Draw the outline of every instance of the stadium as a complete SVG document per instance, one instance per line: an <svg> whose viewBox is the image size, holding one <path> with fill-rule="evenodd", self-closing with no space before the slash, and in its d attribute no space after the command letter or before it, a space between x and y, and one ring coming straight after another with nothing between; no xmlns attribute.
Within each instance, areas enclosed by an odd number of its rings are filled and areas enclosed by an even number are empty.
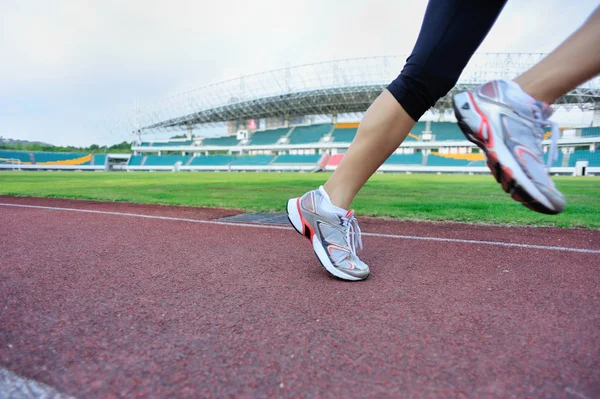
<svg viewBox="0 0 600 399"><path fill-rule="evenodd" d="M287 68L235 79L179 94L136 110L133 131L132 155L0 151L0 168L26 170L167 171L332 171L339 164L356 133L360 116L401 68L406 56L387 56L332 61ZM459 91L470 90L492 79L510 79L532 66L546 54L476 54L464 71L456 86L434 106L428 118L417 123L404 142L380 168L380 172L425 173L489 173L483 155L476 146L465 139L450 112L452 95ZM558 99L553 108L565 111L575 110L593 112L591 125L560 125L559 155L550 168L553 175L600 175L600 152L596 151L600 142L600 78L586 83ZM204 127L226 126L229 134L218 137L207 137L201 133ZM170 133L182 138L150 141L143 139L147 134ZM547 130L543 144L546 155L552 139Z"/></svg>
<svg viewBox="0 0 600 399"><path fill-rule="evenodd" d="M557 113L591 115L591 122L560 123L560 138L546 130L543 145L545 159L555 143L560 151L550 170L554 182L567 199L567 208L557 216L534 212L512 200L489 174L484 154L465 137L453 119L451 96L493 79L512 78L547 55L539 53L476 54L453 89L427 113L352 202L362 226L348 209L324 226L335 230L355 250L365 244L360 256L373 272L363 281L350 283L333 276L318 257L310 231L295 228L288 200L320 186L339 165L356 134L363 112L402 68L406 56L347 59L286 68L217 83L137 107L119 129L133 144L122 143L123 152L56 152L0 150L0 398L397 398L540 397L591 398L600 396L600 304L600 178L600 109L600 78L591 80L559 98L554 106Z"/></svg>

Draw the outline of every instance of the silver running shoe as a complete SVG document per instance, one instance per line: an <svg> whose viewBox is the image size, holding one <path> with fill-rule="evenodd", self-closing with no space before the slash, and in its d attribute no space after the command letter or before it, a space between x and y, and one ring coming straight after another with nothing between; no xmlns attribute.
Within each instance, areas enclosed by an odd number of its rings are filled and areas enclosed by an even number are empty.
<svg viewBox="0 0 600 399"><path fill-rule="evenodd" d="M528 208L541 213L552 214L560 213L564 209L566 202L564 197L556 188L549 176L549 168L558 154L557 142L558 136L558 126L548 120L554 110L547 104L537 101L522 91L520 87L512 81L499 80L488 82L474 91L457 93L453 98L454 110L459 126L468 139L479 147L485 152L488 166L496 179L513 199L522 203ZM544 164L542 143L546 125L552 128L552 138L547 165Z"/></svg>
<svg viewBox="0 0 600 399"><path fill-rule="evenodd" d="M289 220L293 227L312 242L314 251L321 264L328 272L336 277L346 280L364 280L370 275L369 267L359 259L356 253L357 247L362 248L361 232L353 210L343 213L337 213L326 209L329 204L329 200L321 187L305 194L299 198L293 198L288 201L286 209Z"/></svg>

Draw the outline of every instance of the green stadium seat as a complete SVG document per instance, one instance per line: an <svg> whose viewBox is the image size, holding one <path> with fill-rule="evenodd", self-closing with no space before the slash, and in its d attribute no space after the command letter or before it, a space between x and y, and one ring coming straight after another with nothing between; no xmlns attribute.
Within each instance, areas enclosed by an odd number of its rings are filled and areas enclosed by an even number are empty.
<svg viewBox="0 0 600 399"><path fill-rule="evenodd" d="M30 163L31 161L30 153L22 151L10 151L0 150L0 164L12 164L18 161L22 163Z"/></svg>
<svg viewBox="0 0 600 399"><path fill-rule="evenodd" d="M274 158L274 156L264 155L256 155L252 156L242 156L234 157L231 162L231 165L240 165L249 166L247 165L255 166L268 165Z"/></svg>
<svg viewBox="0 0 600 399"><path fill-rule="evenodd" d="M466 141L466 138L456 123L446 122L431 122L431 130L435 137L435 141Z"/></svg>
<svg viewBox="0 0 600 399"><path fill-rule="evenodd" d="M132 155L129 160L128 165L129 166L141 166L144 156L142 155Z"/></svg>
<svg viewBox="0 0 600 399"><path fill-rule="evenodd" d="M167 155L148 155L144 166L173 166L177 162L181 162L183 166L187 163L191 156Z"/></svg>
<svg viewBox="0 0 600 399"><path fill-rule="evenodd" d="M383 163L389 165L397 164L410 165L421 165L423 158L423 154L419 152L411 154L393 154Z"/></svg>
<svg viewBox="0 0 600 399"><path fill-rule="evenodd" d="M600 127L596 126L597 127L587 127L582 129L581 132L581 136L584 137L600 137Z"/></svg>
<svg viewBox="0 0 600 399"><path fill-rule="evenodd" d="M279 128L279 129L260 131L255 132L251 138L249 145L271 145L276 144L279 139L284 136L289 132L289 128Z"/></svg>
<svg viewBox="0 0 600 399"><path fill-rule="evenodd" d="M193 142L192 140L187 140L189 141L179 141L159 142L154 142L152 143L152 147L163 147L184 146L191 146Z"/></svg>
<svg viewBox="0 0 600 399"><path fill-rule="evenodd" d="M311 164L313 163L317 163L322 156L318 154L306 155L295 155L285 154L283 155L279 155L273 163L278 164L296 164L307 163Z"/></svg>
<svg viewBox="0 0 600 399"><path fill-rule="evenodd" d="M563 155L562 151L559 151L557 160L553 162L551 166L554 167L561 167L562 165L563 159ZM545 152L543 158L544 164L547 164L548 156L550 154L546 153Z"/></svg>
<svg viewBox="0 0 600 399"><path fill-rule="evenodd" d="M577 150L570 154L569 161L569 167L574 167L577 161L587 161L589 162L588 166L593 167L600 167L600 152L599 150L592 152L585 150Z"/></svg>
<svg viewBox="0 0 600 399"><path fill-rule="evenodd" d="M97 154L93 156L93 164L96 166L105 165L106 161L106 155L104 154Z"/></svg>
<svg viewBox="0 0 600 399"><path fill-rule="evenodd" d="M91 154L75 153L61 153L39 152L34 152L33 155L35 163L38 164L50 163L56 165L90 165L91 158Z"/></svg>
<svg viewBox="0 0 600 399"><path fill-rule="evenodd" d="M237 136L235 135L230 135L232 136L227 136L212 138L204 138L202 146L234 146L238 144Z"/></svg>
<svg viewBox="0 0 600 399"><path fill-rule="evenodd" d="M296 126L289 137L289 144L303 144L314 143L318 142L323 136L331 131L332 125L330 124L317 124L319 125L300 126Z"/></svg>
<svg viewBox="0 0 600 399"><path fill-rule="evenodd" d="M339 128L341 129L336 129L333 133L333 142L346 142L351 143L354 138L358 129L359 128Z"/></svg>
<svg viewBox="0 0 600 399"><path fill-rule="evenodd" d="M429 154L427 158L427 166L454 166L458 167L469 166L482 166L485 164L481 161L471 161L464 159L458 159L448 158L432 154Z"/></svg>
<svg viewBox="0 0 600 399"><path fill-rule="evenodd" d="M228 165L233 159L233 157L228 155L211 155L209 156L195 156L189 164L189 166L211 166Z"/></svg>

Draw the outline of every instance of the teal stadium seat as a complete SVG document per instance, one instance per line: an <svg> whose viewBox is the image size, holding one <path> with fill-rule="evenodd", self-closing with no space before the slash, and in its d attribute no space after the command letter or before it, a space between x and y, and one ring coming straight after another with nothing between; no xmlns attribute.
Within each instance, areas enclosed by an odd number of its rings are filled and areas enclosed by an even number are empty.
<svg viewBox="0 0 600 399"><path fill-rule="evenodd" d="M156 142L152 143L152 147L163 147L184 146L191 146L193 142L194 141L190 140L188 141L178 141L160 142Z"/></svg>
<svg viewBox="0 0 600 399"><path fill-rule="evenodd" d="M293 131L289 137L289 144L303 144L314 143L319 142L320 139L331 130L332 126L331 124L317 124L319 125L301 126L297 126Z"/></svg>
<svg viewBox="0 0 600 399"><path fill-rule="evenodd" d="M358 129L359 128L339 128L341 129L336 129L333 133L333 142L344 142L351 143L354 138Z"/></svg>
<svg viewBox="0 0 600 399"><path fill-rule="evenodd" d="M585 150L577 150L570 154L569 161L569 166L574 167L577 161L587 161L589 162L588 166L593 167L600 167L600 151L596 151L592 152Z"/></svg>
<svg viewBox="0 0 600 399"><path fill-rule="evenodd" d="M446 122L431 122L431 130L435 137L435 141L466 141L466 138L456 123Z"/></svg>
<svg viewBox="0 0 600 399"><path fill-rule="evenodd" d="M193 158L189 165L190 166L217 166L228 165L233 159L233 157L228 155L212 155L208 156L197 156Z"/></svg>
<svg viewBox="0 0 600 399"><path fill-rule="evenodd" d="M423 154L419 152L411 154L393 154L383 163L389 165L399 164L406 165L421 165L423 158Z"/></svg>
<svg viewBox="0 0 600 399"><path fill-rule="evenodd" d="M97 154L93 156L93 163L95 166L104 165L105 165L106 161L106 155L104 154Z"/></svg>
<svg viewBox="0 0 600 399"><path fill-rule="evenodd" d="M461 159L456 159L448 158L432 154L429 154L427 158L427 166L451 166L455 167L474 166L484 166L486 162L482 161L472 161Z"/></svg>
<svg viewBox="0 0 600 399"><path fill-rule="evenodd" d="M249 144L250 146L255 145L271 145L276 144L279 139L284 136L289 132L289 128L280 128L278 129L262 131L258 131L254 133Z"/></svg>
<svg viewBox="0 0 600 399"><path fill-rule="evenodd" d="M252 156L239 156L232 159L231 165L257 166L268 165L274 158L274 156L264 155L256 155Z"/></svg>
<svg viewBox="0 0 600 399"><path fill-rule="evenodd" d="M596 126L597 127L587 127L582 129L581 132L581 136L584 137L600 137L600 127Z"/></svg>
<svg viewBox="0 0 600 399"><path fill-rule="evenodd" d="M426 122L417 122L413 128L411 129L410 134L406 137L405 141L418 141L414 136L415 136L419 139L420 139L422 132L425 130L426 126Z"/></svg>
<svg viewBox="0 0 600 399"><path fill-rule="evenodd" d="M238 144L237 136L235 135L230 135L232 136L227 136L212 138L204 138L203 143L202 145L207 146L234 146Z"/></svg>
<svg viewBox="0 0 600 399"><path fill-rule="evenodd" d="M285 154L283 155L279 155L274 162L276 164L300 164L304 163L313 164L318 162L322 155L317 154L307 155L295 155Z"/></svg>
<svg viewBox="0 0 600 399"><path fill-rule="evenodd" d="M144 156L142 155L132 155L129 160L128 165L129 166L141 166Z"/></svg>
<svg viewBox="0 0 600 399"><path fill-rule="evenodd" d="M554 167L558 167L562 166L563 158L564 158L563 155L562 151L559 151L558 154L557 160L554 161L551 166ZM549 154L545 152L543 158L544 164L547 164Z"/></svg>
<svg viewBox="0 0 600 399"><path fill-rule="evenodd" d="M66 161L73 161L80 158L88 156L90 154L76 153L61 153L39 152L34 152L33 155L36 164L52 162L53 163L69 163ZM76 165L90 165L90 161L76 163Z"/></svg>
<svg viewBox="0 0 600 399"><path fill-rule="evenodd" d="M11 164L16 162L16 159L22 163L28 162L27 163L31 162L30 154L29 152L15 151L10 151L0 150L0 164Z"/></svg>
<svg viewBox="0 0 600 399"><path fill-rule="evenodd" d="M149 142L142 142L141 145L141 147L149 147L153 144Z"/></svg>
<svg viewBox="0 0 600 399"><path fill-rule="evenodd" d="M191 156L166 155L159 156L157 155L148 155L144 166L173 166L177 162L181 162L183 166L187 163Z"/></svg>

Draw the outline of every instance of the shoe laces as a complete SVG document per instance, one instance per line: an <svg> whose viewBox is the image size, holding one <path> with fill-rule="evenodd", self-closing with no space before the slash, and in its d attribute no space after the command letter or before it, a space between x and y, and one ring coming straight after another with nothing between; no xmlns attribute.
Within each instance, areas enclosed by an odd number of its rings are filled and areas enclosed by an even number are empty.
<svg viewBox="0 0 600 399"><path fill-rule="evenodd" d="M542 144L541 144L544 139L544 131L543 127L547 126L551 128L551 143L548 156L547 163L547 167L550 168L553 162L558 159L558 138L560 134L559 127L557 123L544 118L542 110L536 111L533 117L526 115L518 114L523 118L538 125L542 128L534 132L539 140L539 147L541 152L543 153Z"/></svg>
<svg viewBox="0 0 600 399"><path fill-rule="evenodd" d="M361 237L361 231L357 220L354 216L354 212L350 212L349 216L342 216L341 219L343 224L346 228L346 240L353 254L356 255L357 247L360 249L363 249L363 245Z"/></svg>

